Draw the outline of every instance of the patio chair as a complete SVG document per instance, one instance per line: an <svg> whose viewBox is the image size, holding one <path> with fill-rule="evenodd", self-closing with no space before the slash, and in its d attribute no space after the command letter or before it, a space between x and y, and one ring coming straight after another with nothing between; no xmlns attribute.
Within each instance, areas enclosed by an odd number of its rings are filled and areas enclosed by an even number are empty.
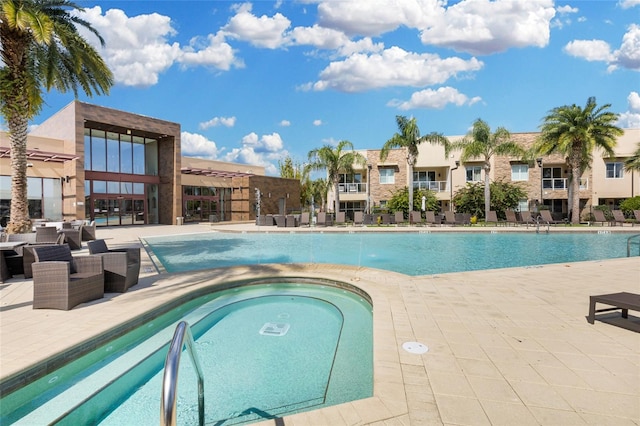
<svg viewBox="0 0 640 426"><path fill-rule="evenodd" d="M491 210L487 212L484 224L485 226L489 223L495 223L496 226L503 223L503 221L499 220L497 216L497 212L495 211L491 211Z"/></svg>
<svg viewBox="0 0 640 426"><path fill-rule="evenodd" d="M637 224L640 225L640 210L635 210L633 211L636 222L631 225L634 226Z"/></svg>
<svg viewBox="0 0 640 426"><path fill-rule="evenodd" d="M285 226L288 227L294 227L298 226L298 224L295 215L286 215L285 218Z"/></svg>
<svg viewBox="0 0 640 426"><path fill-rule="evenodd" d="M613 218L613 225L621 224L620 225L620 226L624 226L626 219L623 212L620 210L612 210Z"/></svg>
<svg viewBox="0 0 640 426"><path fill-rule="evenodd" d="M425 211L425 224L430 226L441 225L441 218L438 216L437 218L434 211Z"/></svg>
<svg viewBox="0 0 640 426"><path fill-rule="evenodd" d="M445 211L445 219L444 224L447 225L452 225L452 226L457 224L456 221L456 217L454 212L452 211Z"/></svg>
<svg viewBox="0 0 640 426"><path fill-rule="evenodd" d="M394 221L397 226L405 226L409 223L408 222L404 217L404 212L402 211L396 211L394 215Z"/></svg>
<svg viewBox="0 0 640 426"><path fill-rule="evenodd" d="M423 224L422 216L420 211L411 211L410 214L410 224L416 226L422 226Z"/></svg>
<svg viewBox="0 0 640 426"><path fill-rule="evenodd" d="M274 217L275 223L277 227L286 227L286 217L283 215L277 215L275 216Z"/></svg>
<svg viewBox="0 0 640 426"><path fill-rule="evenodd" d="M354 226L358 225L359 226L363 226L364 222L364 212L360 211L355 211L354 214Z"/></svg>
<svg viewBox="0 0 640 426"><path fill-rule="evenodd" d="M64 245L37 246L33 248L36 260L32 266L33 270L33 287L34 291L33 308L38 309L43 308L69 310L81 303L102 298L104 294L104 278L101 258L94 256L73 257L68 246Z"/></svg>
<svg viewBox="0 0 640 426"><path fill-rule="evenodd" d="M69 244L70 250L78 250L82 249L82 224L78 229L68 228L64 228L61 232L63 236L65 243Z"/></svg>
<svg viewBox="0 0 640 426"><path fill-rule="evenodd" d="M602 227L606 222L608 226L612 225L610 220L606 218L604 211L595 209L593 210L592 211L593 219L591 223L600 223Z"/></svg>
<svg viewBox="0 0 640 426"><path fill-rule="evenodd" d="M330 226L332 223L331 216L329 215L325 212L319 212L317 218L317 220L316 225L321 226Z"/></svg>
<svg viewBox="0 0 640 426"><path fill-rule="evenodd" d="M299 225L300 226L305 226L309 227L310 225L310 213L308 212L302 212L300 216Z"/></svg>
<svg viewBox="0 0 640 426"><path fill-rule="evenodd" d="M335 225L340 226L346 226L346 213L344 212L337 212L336 215Z"/></svg>
<svg viewBox="0 0 640 426"><path fill-rule="evenodd" d="M131 287L138 283L138 279L140 267L140 248L109 249L103 239L98 239L87 243L90 254L98 256L103 259L104 278L104 288L106 292L113 292L124 293Z"/></svg>
<svg viewBox="0 0 640 426"><path fill-rule="evenodd" d="M514 226L518 224L518 220L517 217L516 212L515 212L511 210L506 210L505 213L506 218L505 223L506 225L513 224Z"/></svg>
<svg viewBox="0 0 640 426"><path fill-rule="evenodd" d="M95 221L92 221L88 224L86 224L82 226L82 233L81 241L88 241L95 240L96 238L96 226Z"/></svg>
<svg viewBox="0 0 640 426"><path fill-rule="evenodd" d="M548 224L555 225L559 224L563 224L567 225L568 223L567 221L563 220L557 220L553 219L553 218L550 211L548 210L540 210L539 213L542 221Z"/></svg>
<svg viewBox="0 0 640 426"><path fill-rule="evenodd" d="M58 230L53 226L40 226L36 228L36 243L55 243L58 239Z"/></svg>

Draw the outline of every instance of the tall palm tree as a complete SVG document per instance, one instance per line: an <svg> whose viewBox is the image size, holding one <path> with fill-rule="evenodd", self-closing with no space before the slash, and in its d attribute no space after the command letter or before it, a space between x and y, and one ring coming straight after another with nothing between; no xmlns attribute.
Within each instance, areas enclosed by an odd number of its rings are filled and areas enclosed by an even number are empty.
<svg viewBox="0 0 640 426"><path fill-rule="evenodd" d="M309 161L308 168L311 170L326 170L327 174L327 183L332 184L335 197L335 211L339 211L339 182L341 173L352 174L354 171L354 165L366 165L366 159L363 155L355 151L351 142L344 140L339 142L335 148L327 144L320 148L310 151L308 155Z"/></svg>
<svg viewBox="0 0 640 426"><path fill-rule="evenodd" d="M595 97L589 97L584 109L574 104L557 107L550 110L544 118L541 127L541 135L533 147L540 155L547 155L553 153L559 153L567 157L567 162L571 171L572 198L571 203L571 224L578 224L580 220L579 196L580 180L586 165L590 166L593 152L595 148L603 149L610 157L615 155L613 149L616 144L616 138L625 132L613 124L619 115L607 110L612 106L608 103L600 107L597 106Z"/></svg>
<svg viewBox="0 0 640 426"><path fill-rule="evenodd" d="M419 152L418 145L426 141L435 144L440 144L446 147L449 143L447 138L441 134L434 132L427 135L421 136L417 121L415 117L409 119L404 116L396 116L396 121L399 132L395 133L390 139L386 141L381 150L380 157L382 161L386 160L390 151L396 148L402 148L406 149L406 159L408 167L409 184L408 199L409 206L413 206L413 170L416 164Z"/></svg>
<svg viewBox="0 0 640 426"><path fill-rule="evenodd" d="M3 62L0 71L0 110L8 125L11 153L11 213L7 231L11 233L27 232L32 228L28 214L27 189L27 169L26 152L28 123L41 109L43 102L42 91L54 88L62 92L73 90L76 96L80 87L87 95L107 93L113 82L112 74L99 54L78 32L78 26L86 28L104 42L95 29L87 22L71 13L84 10L74 3L66 0L2 0L0 8L0 56Z"/></svg>
<svg viewBox="0 0 640 426"><path fill-rule="evenodd" d="M525 156L525 150L517 143L511 140L510 132L505 127L499 127L492 133L488 123L479 118L473 123L472 129L464 138L448 146L447 154L453 150L461 150L460 161L463 163L470 160L479 158L483 161L484 179L484 189L485 215L490 209L490 182L491 158L495 155Z"/></svg>
<svg viewBox="0 0 640 426"><path fill-rule="evenodd" d="M631 171L633 170L640 171L640 141L637 145L636 150L631 157L627 158L624 163L624 165L625 169Z"/></svg>

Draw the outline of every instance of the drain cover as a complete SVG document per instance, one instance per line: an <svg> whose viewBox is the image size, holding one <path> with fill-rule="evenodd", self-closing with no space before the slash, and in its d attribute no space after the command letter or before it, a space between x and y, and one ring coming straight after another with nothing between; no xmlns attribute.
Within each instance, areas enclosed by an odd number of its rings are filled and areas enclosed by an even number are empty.
<svg viewBox="0 0 640 426"><path fill-rule="evenodd" d="M410 353L417 354L423 354L427 352L429 348L425 345L421 343L417 342L405 342L402 346L404 350Z"/></svg>
<svg viewBox="0 0 640 426"><path fill-rule="evenodd" d="M265 323L258 333L269 336L276 336L278 337L283 336L289 331L290 325L286 323Z"/></svg>

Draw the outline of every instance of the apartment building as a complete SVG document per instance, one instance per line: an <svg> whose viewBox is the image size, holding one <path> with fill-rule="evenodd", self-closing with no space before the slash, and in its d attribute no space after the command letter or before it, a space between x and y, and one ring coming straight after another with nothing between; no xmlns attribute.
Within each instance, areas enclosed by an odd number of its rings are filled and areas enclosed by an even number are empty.
<svg viewBox="0 0 640 426"><path fill-rule="evenodd" d="M515 157L495 156L491 159L490 181L500 180L520 184L527 193L527 198L520 201L519 210L537 211L539 204L543 204L556 215L568 215L569 183L569 170L565 157L555 154L527 162ZM353 174L345 174L341 176L339 188L340 210L350 215L354 212L383 207L395 192L409 185L409 180L405 149L392 150L385 161L380 161L380 149L358 151L368 160L365 166L356 166ZM604 205L614 208L623 200L640 194L640 173L625 171L623 167L625 159L631 156L640 142L640 129L627 129L617 141L614 157L603 157L604 153L596 150L593 157L592 167L583 174L580 185L580 200L581 216L589 212L593 206ZM442 146L425 143L419 145L419 155L413 171L413 185L415 189L428 189L434 192L440 204L441 212L452 209L451 201L457 190L469 183L484 182L483 160L460 162L460 152L453 152L447 157ZM539 133L514 133L511 138L527 148L533 144ZM335 196L329 193L329 206L334 206ZM463 136L450 136L451 141L459 140Z"/></svg>
<svg viewBox="0 0 640 426"><path fill-rule="evenodd" d="M261 200L263 214L276 214L300 208L300 181L266 176L264 167L192 158L182 156L180 140L181 128L179 124L141 115L74 101L45 121L29 134L27 143L28 161L28 192L29 214L32 219L69 220L79 219L94 220L98 226L161 224L173 224L191 221L246 221L255 219L256 195L258 191L269 195ZM4 223L9 215L11 191L10 143L7 133L0 132L0 200L1 218Z"/></svg>

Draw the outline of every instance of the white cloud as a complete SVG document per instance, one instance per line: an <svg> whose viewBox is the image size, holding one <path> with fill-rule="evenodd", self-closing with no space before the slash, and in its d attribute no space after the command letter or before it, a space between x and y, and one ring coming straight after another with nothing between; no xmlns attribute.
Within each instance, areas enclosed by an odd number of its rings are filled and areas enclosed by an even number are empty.
<svg viewBox="0 0 640 426"><path fill-rule="evenodd" d="M353 42L344 32L316 25L311 27L297 27L292 30L289 36L292 45L309 45L320 49L331 50L335 50L339 56L347 56L354 53L361 52L378 52L385 48L383 43L374 43L369 36Z"/></svg>
<svg viewBox="0 0 640 426"><path fill-rule="evenodd" d="M505 51L510 48L519 48L531 46L544 47L549 43L550 31L550 23L556 13L554 7L553 0L539 0L535 1L525 0L476 0L472 1L462 1L453 5L445 10L440 19L435 20L430 26L423 29L421 33L421 39L424 44L432 44L478 55L482 55Z"/></svg>
<svg viewBox="0 0 640 426"><path fill-rule="evenodd" d="M564 52L568 53L569 55L582 58L588 61L604 61L609 62L614 59L609 44L602 40L575 40L570 42L563 48Z"/></svg>
<svg viewBox="0 0 640 426"><path fill-rule="evenodd" d="M413 93L409 101L405 101L393 100L388 103L389 106L394 106L401 110L406 110L419 108L438 109L442 109L449 104L453 104L457 106L468 105L472 105L482 100L480 97L476 97L470 98L464 94L460 93L457 89L450 87L441 87L436 90L428 89Z"/></svg>
<svg viewBox="0 0 640 426"><path fill-rule="evenodd" d="M640 5L640 0L620 0L619 3L620 6L624 9L626 9L634 7Z"/></svg>
<svg viewBox="0 0 640 426"><path fill-rule="evenodd" d="M629 110L625 112L620 114L619 118L616 124L623 128L640 128L640 95L638 92L632 91L627 98Z"/></svg>
<svg viewBox="0 0 640 426"><path fill-rule="evenodd" d="M251 132L243 137L241 142L244 147L250 147L256 152L275 152L279 151L283 149L283 141L278 133L274 133L267 135L263 135L260 139L255 132Z"/></svg>
<svg viewBox="0 0 640 426"><path fill-rule="evenodd" d="M233 127L236 121L236 117L234 116L232 117L215 117L210 120L203 122L199 124L199 127L202 131L211 127L216 127L221 125L227 127Z"/></svg>
<svg viewBox="0 0 640 426"><path fill-rule="evenodd" d="M575 8L568 5L563 5L565 6L560 6L556 8L557 12L561 14L577 13L580 10L577 8Z"/></svg>
<svg viewBox="0 0 640 426"><path fill-rule="evenodd" d="M418 87L441 83L460 74L479 70L483 67L483 63L475 58L465 60L455 57L442 59L439 55L425 53L421 54L408 52L398 47L392 47L378 54L367 55L363 54L355 54L343 61L330 63L320 74L320 80L309 86L318 91L330 89L346 92L358 92L372 89L395 86L409 86Z"/></svg>
<svg viewBox="0 0 640 426"><path fill-rule="evenodd" d="M207 43L202 43L199 38L194 38L189 46L182 47L177 43L171 43L167 40L176 34L169 17L154 13L129 17L121 9L109 9L103 14L100 6L86 9L80 16L92 25L105 40L105 47L100 46L96 37L81 26L79 30L98 50L113 73L115 82L127 86L149 86L157 84L160 74L167 70L176 62L181 63L185 66L192 65L212 66L227 71L231 66L242 67L242 61L237 59L231 46L224 42L223 37L211 35L207 38Z"/></svg>
<svg viewBox="0 0 640 426"><path fill-rule="evenodd" d="M283 120L278 124L283 127L287 127L291 126L291 122L288 120L285 119Z"/></svg>
<svg viewBox="0 0 640 426"><path fill-rule="evenodd" d="M608 63L608 70L612 71L619 67L640 71L640 25L632 24L624 35L619 49L612 51L610 45L606 42L602 40L575 40L568 43L563 49L568 54L572 56L582 58L588 61L600 61Z"/></svg>
<svg viewBox="0 0 640 426"><path fill-rule="evenodd" d="M210 159L217 159L218 155L225 149L218 149L216 143L199 134L195 134L184 131L181 134L181 146L182 154L186 156L196 157Z"/></svg>
<svg viewBox="0 0 640 426"><path fill-rule="evenodd" d="M256 165L265 167L265 170L268 175L276 175L278 172L276 165L278 161L289 155L288 151L283 148L283 141L278 133L260 136L253 132L243 136L240 148L235 148L225 154L220 160L245 164Z"/></svg>
<svg viewBox="0 0 640 426"><path fill-rule="evenodd" d="M321 126L323 124L322 120L318 119L317 119L313 121L313 125L316 126Z"/></svg>
<svg viewBox="0 0 640 426"><path fill-rule="evenodd" d="M246 41L257 47L270 48L272 49L277 48L287 43L285 32L289 27L291 23L289 19L277 12L272 18L265 15L258 17L251 13L252 7L250 3L245 3L237 7L236 13L222 29L223 33L228 36L239 40Z"/></svg>

